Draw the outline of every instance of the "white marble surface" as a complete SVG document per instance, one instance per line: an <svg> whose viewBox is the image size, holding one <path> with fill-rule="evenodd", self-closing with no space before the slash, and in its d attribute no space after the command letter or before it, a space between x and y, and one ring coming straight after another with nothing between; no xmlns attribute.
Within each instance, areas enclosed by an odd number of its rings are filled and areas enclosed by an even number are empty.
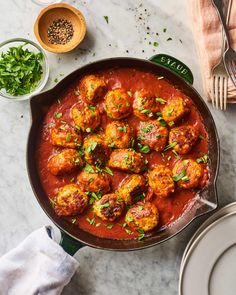
<svg viewBox="0 0 236 295"><path fill-rule="evenodd" d="M162 52L171 54L183 61L192 69L195 79L194 86L202 93L200 73L186 8L186 1L182 0L125 0L77 0L68 2L78 7L85 15L88 27L88 33L84 42L80 47L87 50L76 49L73 53L62 55L48 54L51 70L48 88L53 87L55 78L60 79L65 75L82 65L97 59L114 56L133 56L143 58L151 57L154 53ZM75 294L86 295L127 295L148 294L172 295L177 294L178 279L180 260L185 246L197 225L196 222L178 236L163 244L143 251L124 253L108 252L91 249L87 247L78 252L76 256L81 266L69 285L63 290L63 295ZM39 206L31 190L27 176L25 160L26 140L30 121L29 106L28 102L14 103L0 99L0 188L0 255L17 245L28 233L44 224L51 224ZM226 113L211 109L217 125L221 141L221 164L218 184L219 200L221 205L236 199L235 195L236 181L236 160L235 155L236 133L234 132L236 124L236 107L230 106ZM34 21L41 8L29 0L0 0L1 21L0 30L0 41L15 37L25 37L34 40L33 29ZM148 41L160 43L158 47L151 46ZM109 25L105 21L103 15L109 16ZM162 32L164 28L168 29L166 33ZM170 36L173 41L166 41ZM151 34L147 34L149 26ZM156 32L160 34L157 38Z"/></svg>

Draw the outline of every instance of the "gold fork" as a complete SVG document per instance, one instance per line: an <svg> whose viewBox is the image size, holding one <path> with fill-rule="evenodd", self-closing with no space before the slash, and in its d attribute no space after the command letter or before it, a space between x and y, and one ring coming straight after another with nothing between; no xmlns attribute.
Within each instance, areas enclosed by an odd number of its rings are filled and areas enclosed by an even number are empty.
<svg viewBox="0 0 236 295"><path fill-rule="evenodd" d="M224 30L222 30L222 38L223 42L222 46L221 57L220 61L213 67L212 72L212 77L210 81L210 94L213 107L219 108L219 104L221 110L226 110L227 102L227 96L228 78L223 59L223 54L225 50L226 44L224 32ZM226 23L228 24L230 12L231 8L232 0L229 0L228 2L226 18Z"/></svg>

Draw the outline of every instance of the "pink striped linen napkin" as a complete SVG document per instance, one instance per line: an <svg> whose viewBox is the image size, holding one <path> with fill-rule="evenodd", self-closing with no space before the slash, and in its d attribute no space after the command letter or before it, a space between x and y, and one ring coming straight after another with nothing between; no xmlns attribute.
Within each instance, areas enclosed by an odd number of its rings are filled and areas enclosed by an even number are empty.
<svg viewBox="0 0 236 295"><path fill-rule="evenodd" d="M210 81L212 73L211 72L212 68L218 63L221 57L222 35L222 28L218 14L211 0L187 0L188 5L188 9L192 22L192 29L199 58L201 67L201 71L203 80L204 90L208 100L210 100ZM230 35L233 48L236 50L236 1L232 1L228 27ZM236 102L236 89L230 79L228 79L228 86L227 93L229 102Z"/></svg>

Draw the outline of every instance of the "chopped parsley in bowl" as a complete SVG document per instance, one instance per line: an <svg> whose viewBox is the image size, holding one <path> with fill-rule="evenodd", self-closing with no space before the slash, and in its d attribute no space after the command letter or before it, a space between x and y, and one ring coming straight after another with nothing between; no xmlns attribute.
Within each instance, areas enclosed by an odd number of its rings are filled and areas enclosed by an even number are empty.
<svg viewBox="0 0 236 295"><path fill-rule="evenodd" d="M8 99L17 100L24 100L28 99L33 95L41 91L44 87L48 79L49 73L49 69L46 55L39 46L32 41L20 38L8 40L0 44L0 96Z"/></svg>

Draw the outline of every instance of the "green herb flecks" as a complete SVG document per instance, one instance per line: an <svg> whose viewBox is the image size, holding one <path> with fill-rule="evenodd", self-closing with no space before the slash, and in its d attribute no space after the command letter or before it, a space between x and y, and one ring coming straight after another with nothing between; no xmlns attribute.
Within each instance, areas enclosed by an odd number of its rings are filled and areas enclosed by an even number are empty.
<svg viewBox="0 0 236 295"><path fill-rule="evenodd" d="M120 126L116 128L121 132L122 132L126 133L127 131L127 126Z"/></svg>
<svg viewBox="0 0 236 295"><path fill-rule="evenodd" d="M109 207L111 205L109 204L111 203L107 202L103 204L100 204L99 207L100 209Z"/></svg>
<svg viewBox="0 0 236 295"><path fill-rule="evenodd" d="M89 173L94 173L94 170L90 164L86 163L86 164L83 170Z"/></svg>
<svg viewBox="0 0 236 295"><path fill-rule="evenodd" d="M140 152L143 153L149 153L150 151L150 147L148 145L144 145L144 146L139 143L138 142L138 147Z"/></svg>
<svg viewBox="0 0 236 295"><path fill-rule="evenodd" d="M86 217L86 221L91 225L94 225L95 223L95 217L91 219L87 218Z"/></svg>
<svg viewBox="0 0 236 295"><path fill-rule="evenodd" d="M139 229L138 231L139 233L138 240L142 240L145 236L145 233L143 229Z"/></svg>
<svg viewBox="0 0 236 295"><path fill-rule="evenodd" d="M160 125L163 127L165 127L167 124L163 118L161 113L159 112L156 113L157 117L157 121L158 120Z"/></svg>
<svg viewBox="0 0 236 295"><path fill-rule="evenodd" d="M90 146L87 148L87 152L90 153L95 150L96 146L97 146L97 142L91 142Z"/></svg>
<svg viewBox="0 0 236 295"><path fill-rule="evenodd" d="M158 47L159 43L155 41L154 43L153 41L153 46L156 47Z"/></svg>
<svg viewBox="0 0 236 295"><path fill-rule="evenodd" d="M173 176L173 180L176 182L180 181L180 180L184 181L188 181L189 179L187 175L186 176L186 171L184 170L182 171L177 175Z"/></svg>
<svg viewBox="0 0 236 295"><path fill-rule="evenodd" d="M173 149L172 151L175 156L176 159L181 159L180 155Z"/></svg>
<svg viewBox="0 0 236 295"><path fill-rule="evenodd" d="M54 117L58 119L62 117L62 113L56 112L54 113ZM0 79L1 79L1 78L0 77Z"/></svg>
<svg viewBox="0 0 236 295"><path fill-rule="evenodd" d="M197 159L196 160L197 163L207 163L209 158L210 157L206 154L201 157Z"/></svg>
<svg viewBox="0 0 236 295"><path fill-rule="evenodd" d="M18 47L13 47L9 48L7 52L1 54L0 61L0 89L5 89L7 93L8 93L14 96L24 95L29 93L33 91L38 85L42 77L42 67L41 63L43 60L43 53L35 53L30 51L26 48L23 47L27 45L26 43Z"/></svg>
<svg viewBox="0 0 236 295"><path fill-rule="evenodd" d="M112 171L109 167L106 167L104 170L106 173L112 176L114 175Z"/></svg>
<svg viewBox="0 0 236 295"><path fill-rule="evenodd" d="M161 98L156 98L156 102L159 102L161 104L165 104L166 102L167 101Z"/></svg>
<svg viewBox="0 0 236 295"><path fill-rule="evenodd" d="M106 226L108 229L112 229L114 225L113 224L109 224Z"/></svg>
<svg viewBox="0 0 236 295"><path fill-rule="evenodd" d="M109 17L107 16L103 16L103 17L108 25L109 22Z"/></svg>
<svg viewBox="0 0 236 295"><path fill-rule="evenodd" d="M170 149L171 149L177 145L177 142L172 142L174 143L171 143L165 147L164 151L166 151Z"/></svg>

